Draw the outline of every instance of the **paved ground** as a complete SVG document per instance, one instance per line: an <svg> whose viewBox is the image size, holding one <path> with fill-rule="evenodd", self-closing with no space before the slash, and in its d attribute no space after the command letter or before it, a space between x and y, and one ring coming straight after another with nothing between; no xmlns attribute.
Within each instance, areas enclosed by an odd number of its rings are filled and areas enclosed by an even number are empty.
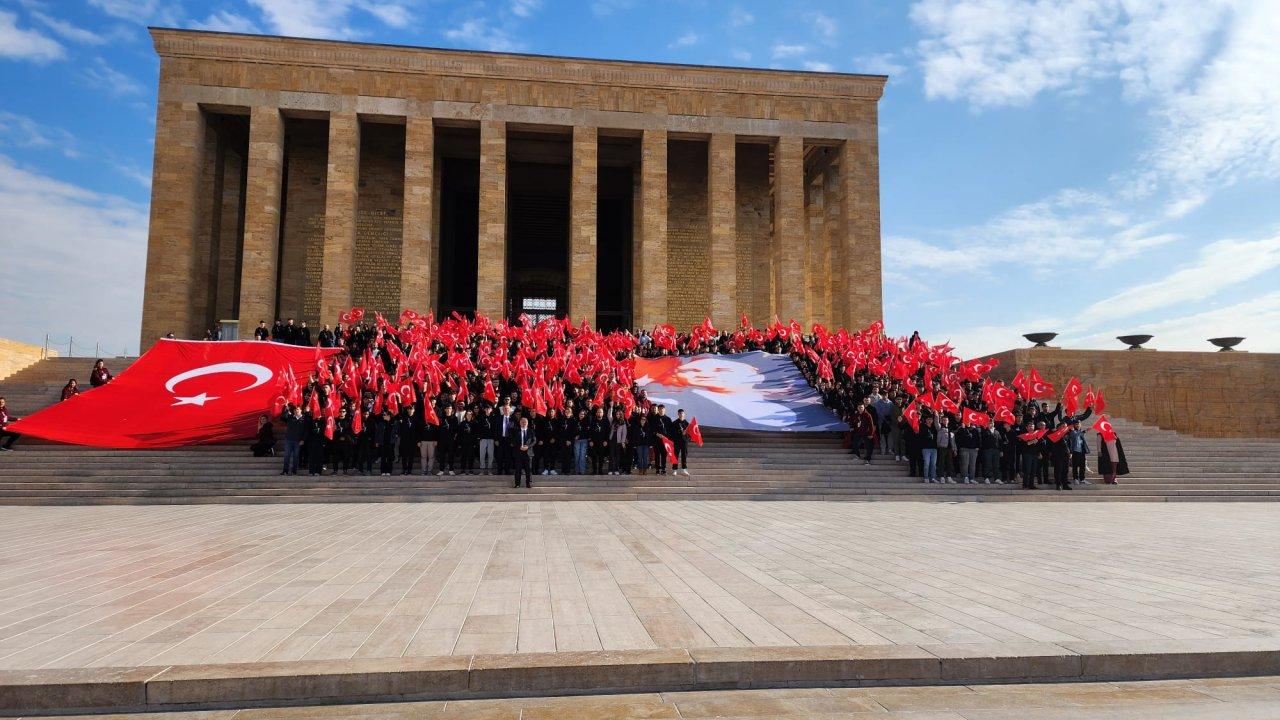
<svg viewBox="0 0 1280 720"><path fill-rule="evenodd" d="M233 506L44 507L0 508L0 668L114 666L533 651L678 647L1049 641L1280 636L1280 505L1201 504L942 505L796 502L579 502Z"/></svg>
<svg viewBox="0 0 1280 720"><path fill-rule="evenodd" d="M1249 678L1120 683L999 685L834 689L804 689L678 693L360 705L149 714L129 717L139 720L270 720L359 718L363 720L416 718L446 720L535 720L627 718L679 719L706 718L801 718L819 720L1119 720L1159 719L1164 720L1280 720L1280 677ZM93 717L124 719L122 715Z"/></svg>

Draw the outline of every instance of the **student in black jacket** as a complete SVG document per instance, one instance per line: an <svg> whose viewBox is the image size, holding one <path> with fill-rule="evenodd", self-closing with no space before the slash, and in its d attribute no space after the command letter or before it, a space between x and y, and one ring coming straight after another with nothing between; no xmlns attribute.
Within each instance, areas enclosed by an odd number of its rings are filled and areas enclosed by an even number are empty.
<svg viewBox="0 0 1280 720"><path fill-rule="evenodd" d="M381 461L380 466L380 475L389 476L393 470L398 439L397 434L398 426L389 409L384 408L374 424L373 433L373 444L376 452Z"/></svg>
<svg viewBox="0 0 1280 720"><path fill-rule="evenodd" d="M354 439L352 431L352 420L348 415L347 407L342 407L336 420L334 438L329 444L329 465L331 469L331 474L337 475L340 468L344 475L349 473L352 468L352 454Z"/></svg>
<svg viewBox="0 0 1280 720"><path fill-rule="evenodd" d="M604 474L609 454L611 424L605 416L603 408L597 407L589 423L588 446L591 462L591 474L596 475Z"/></svg>
<svg viewBox="0 0 1280 720"><path fill-rule="evenodd" d="M249 447L254 457L263 457L274 455L274 449L275 441L272 424L266 414L262 414L259 419L259 424L256 442Z"/></svg>
<svg viewBox="0 0 1280 720"><path fill-rule="evenodd" d="M476 435L478 443L479 473L490 475L494 467L494 458L497 434L499 430L495 428L493 407L487 403L482 406L481 414L475 419Z"/></svg>
<svg viewBox="0 0 1280 720"><path fill-rule="evenodd" d="M285 423L283 466L281 474L298 474L301 451L301 443L305 440L307 432L307 422L300 407L295 406L291 412L286 413L283 419Z"/></svg>
<svg viewBox="0 0 1280 720"><path fill-rule="evenodd" d="M671 438L675 446L676 457L679 467L672 466L673 474L682 474L688 476L687 463L688 442L687 431L690 423L686 418L684 409L678 409L676 418L672 421L671 426L673 436Z"/></svg>
<svg viewBox="0 0 1280 720"><path fill-rule="evenodd" d="M305 445L308 462L309 475L313 476L322 474L326 457L326 447L327 439L325 435L326 421L325 417L308 418Z"/></svg>
<svg viewBox="0 0 1280 720"><path fill-rule="evenodd" d="M415 408L412 404L403 409L401 416L397 420L397 432L402 474L410 476L413 472L414 463L418 455L418 441L417 422L415 416Z"/></svg>
<svg viewBox="0 0 1280 720"><path fill-rule="evenodd" d="M474 460L476 449L477 424L472 411L467 410L459 420L455 445L457 452L460 473L464 475L474 475Z"/></svg>
<svg viewBox="0 0 1280 720"><path fill-rule="evenodd" d="M980 445L981 474L985 484L1003 484L1000 460L1003 437L992 420L981 432Z"/></svg>
<svg viewBox="0 0 1280 720"><path fill-rule="evenodd" d="M439 439L436 451L437 461L440 468L436 475L456 475L455 469L457 464L457 441L458 419L454 413L452 404L445 404L442 411L438 416L440 421L438 432Z"/></svg>

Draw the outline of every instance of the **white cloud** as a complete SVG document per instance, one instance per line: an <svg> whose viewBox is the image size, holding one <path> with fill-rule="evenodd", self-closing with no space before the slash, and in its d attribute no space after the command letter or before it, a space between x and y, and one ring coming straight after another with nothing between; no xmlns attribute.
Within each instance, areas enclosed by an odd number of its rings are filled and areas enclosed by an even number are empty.
<svg viewBox="0 0 1280 720"><path fill-rule="evenodd" d="M154 23L169 26L182 26L185 15L180 3L175 0L89 0L89 4L112 16L135 23Z"/></svg>
<svg viewBox="0 0 1280 720"><path fill-rule="evenodd" d="M853 71L870 74L888 75L892 77L899 77L906 73L907 69L897 58L893 53L878 53L857 56L853 60Z"/></svg>
<svg viewBox="0 0 1280 720"><path fill-rule="evenodd" d="M730 52L731 57L735 60L742 63L746 63L751 61L752 57L751 53L745 50L739 49L735 49Z"/></svg>
<svg viewBox="0 0 1280 720"><path fill-rule="evenodd" d="M113 68L100 58L94 66L86 67L81 73L89 83L95 87L116 96L130 96L143 94L145 90L142 84L130 76Z"/></svg>
<svg viewBox="0 0 1280 720"><path fill-rule="evenodd" d="M699 40L699 36L695 32L689 31L683 34L667 45L669 49L688 47L697 44Z"/></svg>
<svg viewBox="0 0 1280 720"><path fill-rule="evenodd" d="M755 19L754 15L750 12L739 7L735 6L730 11L727 23L729 27L737 28L752 24Z"/></svg>
<svg viewBox="0 0 1280 720"><path fill-rule="evenodd" d="M146 248L147 208L114 195L96 193L19 166L0 154L0 227L6 229L0 235L0 286L6 289L6 333L25 341L41 342L46 332L58 336L74 335L82 344L99 341L112 350L137 347Z"/></svg>
<svg viewBox="0 0 1280 720"><path fill-rule="evenodd" d="M531 16L541 5L541 0L512 0L510 8L513 15L523 18Z"/></svg>
<svg viewBox="0 0 1280 720"><path fill-rule="evenodd" d="M1261 352L1280 352L1280 291L1273 291L1254 298L1227 306L1133 326L1114 327L1108 331L1091 334L1073 342L1074 347L1101 347L1114 346L1116 335L1134 333L1152 334L1156 337L1147 347L1170 350L1212 350L1206 339L1213 337L1245 337L1246 341L1240 345L1240 349Z"/></svg>
<svg viewBox="0 0 1280 720"><path fill-rule="evenodd" d="M16 13L0 10L0 57L12 59L30 60L36 62L43 62L60 59L65 55L63 47L55 40L44 35L37 30L18 27Z"/></svg>
<svg viewBox="0 0 1280 720"><path fill-rule="evenodd" d="M807 19L811 23L815 36L825 42L829 42L833 41L838 33L838 23L832 18L821 12L814 12L807 15Z"/></svg>
<svg viewBox="0 0 1280 720"><path fill-rule="evenodd" d="M319 0L248 0L249 4L258 8L267 24L275 32L289 36L324 38L348 38L353 36L353 31L347 23L351 0L336 0L330 3Z"/></svg>
<svg viewBox="0 0 1280 720"><path fill-rule="evenodd" d="M825 62L809 60L805 60L801 65L807 70L817 72L830 72L834 71L834 66L829 63Z"/></svg>
<svg viewBox="0 0 1280 720"><path fill-rule="evenodd" d="M28 117L0 110L0 145L5 144L25 148L54 149L68 157L75 157L79 156L74 136L65 130L42 125Z"/></svg>
<svg viewBox="0 0 1280 720"><path fill-rule="evenodd" d="M1252 241L1222 240L1203 246L1195 262L1189 264L1159 280L1134 286L1089 305L1075 315L1075 320L1087 327L1109 320L1137 315L1189 302L1205 300L1228 288L1271 272L1280 266L1280 233L1271 237Z"/></svg>
<svg viewBox="0 0 1280 720"><path fill-rule="evenodd" d="M107 38L88 30L79 27L71 23L48 15L38 10L32 10L31 16L59 36L71 42L90 45L100 45L106 42Z"/></svg>
<svg viewBox="0 0 1280 720"><path fill-rule="evenodd" d="M408 26L411 19L409 11L402 5L391 3L374 3L365 6L364 9L389 27L404 28ZM517 0L513 8L522 4Z"/></svg>
<svg viewBox="0 0 1280 720"><path fill-rule="evenodd" d="M981 224L943 232L937 242L931 244L918 239L895 237L886 238L886 242L895 244L906 252L884 253L886 267L892 263L903 269L925 268L944 273L976 272L984 275L1009 265L1028 271L1053 272L1064 264L1088 256L1098 267L1109 267L1133 258L1150 249L1179 240L1176 234L1158 231L1155 223L1135 220L1110 197L1069 188L1038 201L1019 205Z"/></svg>
<svg viewBox="0 0 1280 720"><path fill-rule="evenodd" d="M809 53L808 46L801 44L775 44L772 49L772 55L775 59L796 57Z"/></svg>
<svg viewBox="0 0 1280 720"><path fill-rule="evenodd" d="M251 20L243 16L225 10L210 14L205 20L192 23L191 27L198 29L226 32L256 34L261 32L256 24Z"/></svg>
<svg viewBox="0 0 1280 720"><path fill-rule="evenodd" d="M592 13L597 16L601 17L605 16L628 9L633 5L634 0L595 0L591 6Z"/></svg>
<svg viewBox="0 0 1280 720"><path fill-rule="evenodd" d="M491 25L487 20L479 18L472 18L465 21L460 25L445 31L444 36L448 39L466 46L483 50L498 51L517 51L523 49L523 44L514 40L505 29Z"/></svg>

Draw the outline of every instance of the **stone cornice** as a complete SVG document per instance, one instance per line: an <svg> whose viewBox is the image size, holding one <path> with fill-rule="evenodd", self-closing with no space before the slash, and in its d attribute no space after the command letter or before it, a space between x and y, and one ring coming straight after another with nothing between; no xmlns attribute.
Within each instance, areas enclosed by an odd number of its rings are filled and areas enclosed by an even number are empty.
<svg viewBox="0 0 1280 720"><path fill-rule="evenodd" d="M670 91L727 92L808 98L878 100L882 95L887 76L698 66L439 49L160 28L151 28L155 49L160 56L433 75L628 87Z"/></svg>

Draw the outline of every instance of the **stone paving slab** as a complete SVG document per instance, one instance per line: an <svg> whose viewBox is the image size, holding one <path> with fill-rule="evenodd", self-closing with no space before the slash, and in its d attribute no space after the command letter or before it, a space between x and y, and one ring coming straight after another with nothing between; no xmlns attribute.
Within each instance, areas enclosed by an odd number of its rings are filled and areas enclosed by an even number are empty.
<svg viewBox="0 0 1280 720"><path fill-rule="evenodd" d="M1222 720L1280 720L1280 677L1267 677L1134 682L921 687L821 688L623 694L602 696L553 697L246 709L124 715L74 716L104 720L327 720L342 718L369 720L404 720L410 718L449 720L530 720L620 718L652 718L658 720L718 718L802 718L820 720L1041 720Z"/></svg>
<svg viewBox="0 0 1280 720"><path fill-rule="evenodd" d="M939 505L712 502L474 503L342 505L0 508L0 669L120 667L595 651L975 643L990 646L1091 644L1121 650L1132 642L1280 638L1280 507L1272 505Z"/></svg>

